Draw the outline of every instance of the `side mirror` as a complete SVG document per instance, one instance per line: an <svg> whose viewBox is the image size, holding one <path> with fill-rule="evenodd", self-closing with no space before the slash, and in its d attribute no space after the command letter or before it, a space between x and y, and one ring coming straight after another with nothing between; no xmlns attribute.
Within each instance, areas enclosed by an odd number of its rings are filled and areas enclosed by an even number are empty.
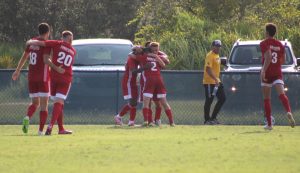
<svg viewBox="0 0 300 173"><path fill-rule="evenodd" d="M227 66L227 57L220 57L221 64L225 66ZM298 60L297 58L297 62L298 64ZM300 58L299 61L300 63Z"/></svg>
<svg viewBox="0 0 300 173"><path fill-rule="evenodd" d="M297 66L300 66L300 58L297 58Z"/></svg>

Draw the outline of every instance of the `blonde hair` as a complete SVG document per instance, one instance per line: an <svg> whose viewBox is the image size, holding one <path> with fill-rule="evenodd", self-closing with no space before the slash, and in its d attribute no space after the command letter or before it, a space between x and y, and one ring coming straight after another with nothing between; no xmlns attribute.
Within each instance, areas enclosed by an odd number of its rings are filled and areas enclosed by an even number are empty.
<svg viewBox="0 0 300 173"><path fill-rule="evenodd" d="M150 45L150 47L159 47L160 44L157 42L151 42Z"/></svg>

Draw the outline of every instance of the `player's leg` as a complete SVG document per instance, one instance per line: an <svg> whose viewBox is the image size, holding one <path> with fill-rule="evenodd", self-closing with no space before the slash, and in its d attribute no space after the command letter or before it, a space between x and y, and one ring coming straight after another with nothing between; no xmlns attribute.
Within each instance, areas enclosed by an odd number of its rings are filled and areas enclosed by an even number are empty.
<svg viewBox="0 0 300 173"><path fill-rule="evenodd" d="M149 126L154 126L153 119L152 104L153 98L151 98L149 104L149 109L148 118L148 122Z"/></svg>
<svg viewBox="0 0 300 173"><path fill-rule="evenodd" d="M143 99L143 113L144 121L143 126L148 126L148 118L149 114L148 116L150 110L149 105L152 97L150 93L146 93L146 95L144 92Z"/></svg>
<svg viewBox="0 0 300 173"><path fill-rule="evenodd" d="M22 125L22 129L23 133L28 133L29 126L30 120L33 115L38 107L39 107L40 103L40 101L39 97L32 96L32 101L30 105L28 106L27 110L27 114L23 119Z"/></svg>
<svg viewBox="0 0 300 173"><path fill-rule="evenodd" d="M161 103L159 99L155 99L154 101L155 105L155 123L156 125L160 125L161 123L161 119L160 121L162 108Z"/></svg>
<svg viewBox="0 0 300 173"><path fill-rule="evenodd" d="M174 121L173 116L170 105L168 103L165 95L163 96L159 96L159 95L158 93L158 98L160 99L162 106L164 109L167 116L169 120L169 124L172 126L176 126L175 125Z"/></svg>
<svg viewBox="0 0 300 173"><path fill-rule="evenodd" d="M214 86L215 85L205 84L204 83L205 95L204 111L204 124L211 124L210 121L210 111L211 105L213 101L214 97L212 95L213 90Z"/></svg>
<svg viewBox="0 0 300 173"><path fill-rule="evenodd" d="M218 88L218 90L216 94L216 95L218 99L218 100L215 106L212 114L211 121L215 124L219 124L221 123L217 120L217 116L221 108L225 102L226 100L226 98L223 85L221 83Z"/></svg>
<svg viewBox="0 0 300 173"><path fill-rule="evenodd" d="M262 91L264 102L264 108L265 114L267 121L267 126L266 124L265 129L270 130L272 130L272 126L271 113L271 100L270 102L271 94L271 89L272 85L264 83L262 85Z"/></svg>
<svg viewBox="0 0 300 173"><path fill-rule="evenodd" d="M280 83L276 83L275 86L277 92L279 96L279 98L287 113L287 116L289 120L290 126L293 128L295 125L295 121L291 112L291 110L289 100L284 91L284 86L282 81L282 83L278 82Z"/></svg>
<svg viewBox="0 0 300 173"><path fill-rule="evenodd" d="M129 102L131 107L130 112L130 116L128 124L130 126L134 126L135 123L134 123L136 115L137 98L131 98Z"/></svg>
<svg viewBox="0 0 300 173"><path fill-rule="evenodd" d="M45 125L48 115L48 102L50 94L49 92L50 90L49 82L40 82L39 84L39 88L40 106L40 118L39 129L38 134L41 135L43 134L44 125Z"/></svg>
<svg viewBox="0 0 300 173"><path fill-rule="evenodd" d="M40 118L39 129L38 134L40 135L44 134L43 133L44 126L47 120L48 114L48 98L50 97L46 96L48 97L40 97Z"/></svg>

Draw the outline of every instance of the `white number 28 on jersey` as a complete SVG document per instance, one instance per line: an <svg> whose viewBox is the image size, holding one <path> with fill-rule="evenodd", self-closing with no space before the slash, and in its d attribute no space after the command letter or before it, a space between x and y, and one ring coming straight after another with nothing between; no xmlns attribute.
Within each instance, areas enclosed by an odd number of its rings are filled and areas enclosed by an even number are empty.
<svg viewBox="0 0 300 173"><path fill-rule="evenodd" d="M272 52L271 56L272 54L272 63L275 63L273 64L277 63L278 59L278 55L277 52Z"/></svg>
<svg viewBox="0 0 300 173"><path fill-rule="evenodd" d="M59 52L57 62L61 64L63 64L68 67L69 66L71 65L72 61L72 56L67 54L64 52Z"/></svg>

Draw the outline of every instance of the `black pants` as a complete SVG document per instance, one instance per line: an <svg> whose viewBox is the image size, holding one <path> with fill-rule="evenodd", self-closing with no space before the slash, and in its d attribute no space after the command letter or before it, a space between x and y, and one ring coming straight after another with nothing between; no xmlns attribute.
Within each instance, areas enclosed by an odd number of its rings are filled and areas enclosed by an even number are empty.
<svg viewBox="0 0 300 173"><path fill-rule="evenodd" d="M217 91L216 96L218 100L215 106L211 118L210 115L210 110L212 102L213 102L214 96L212 96L212 95L214 88L215 85L213 84L204 84L205 92L205 98L206 96L204 107L204 117L205 121L212 120L216 118L222 106L225 102L226 98L224 90L223 84L220 83L220 84Z"/></svg>

